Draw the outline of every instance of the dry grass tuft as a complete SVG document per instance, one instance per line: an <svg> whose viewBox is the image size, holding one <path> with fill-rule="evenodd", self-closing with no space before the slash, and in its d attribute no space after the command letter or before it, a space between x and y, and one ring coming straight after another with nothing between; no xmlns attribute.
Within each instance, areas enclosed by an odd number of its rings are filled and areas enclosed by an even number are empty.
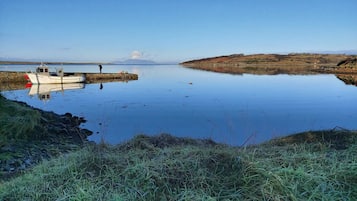
<svg viewBox="0 0 357 201"><path fill-rule="evenodd" d="M355 133L340 136L351 143L345 144L345 149L336 149L330 144L331 140L323 141L312 141L300 140L303 138L310 139L314 132L289 137L300 139L291 144L287 142L285 138L277 139L265 144L247 147L233 147L217 144L209 140L197 140L186 138L179 138L164 134L152 137L140 135L125 143L115 146L110 146L105 144L89 146L79 151L46 162L36 167L30 172L0 185L0 199L7 200L357 200L357 141L347 139L355 137ZM335 134L326 132L323 139L334 139ZM320 139L320 132L312 138Z"/></svg>

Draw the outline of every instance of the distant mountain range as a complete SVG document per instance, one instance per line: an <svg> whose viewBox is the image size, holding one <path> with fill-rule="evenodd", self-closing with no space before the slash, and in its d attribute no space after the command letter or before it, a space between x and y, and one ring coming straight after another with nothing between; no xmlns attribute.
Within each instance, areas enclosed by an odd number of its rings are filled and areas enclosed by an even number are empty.
<svg viewBox="0 0 357 201"><path fill-rule="evenodd" d="M135 65L148 65L159 64L155 62L150 60L136 59L127 59L129 60L119 61L110 62L113 64L120 64Z"/></svg>

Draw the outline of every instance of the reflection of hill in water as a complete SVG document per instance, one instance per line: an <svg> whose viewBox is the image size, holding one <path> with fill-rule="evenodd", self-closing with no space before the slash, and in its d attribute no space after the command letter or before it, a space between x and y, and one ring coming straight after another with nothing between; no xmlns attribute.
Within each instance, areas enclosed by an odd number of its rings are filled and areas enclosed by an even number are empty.
<svg viewBox="0 0 357 201"><path fill-rule="evenodd" d="M69 83L67 84L48 84L32 85L30 89L28 94L29 96L33 96L37 94L39 99L42 100L46 100L50 99L51 95L51 92L63 92L66 90L72 90L85 88L83 83Z"/></svg>
<svg viewBox="0 0 357 201"><path fill-rule="evenodd" d="M337 74L336 77L341 80L346 84L349 85L353 85L357 86L357 74Z"/></svg>

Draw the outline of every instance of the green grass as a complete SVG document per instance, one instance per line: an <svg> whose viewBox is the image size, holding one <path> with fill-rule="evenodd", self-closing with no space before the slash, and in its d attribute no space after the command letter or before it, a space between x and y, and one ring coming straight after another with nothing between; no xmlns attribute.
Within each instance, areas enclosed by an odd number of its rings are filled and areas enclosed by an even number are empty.
<svg viewBox="0 0 357 201"><path fill-rule="evenodd" d="M0 96L0 138L1 141L5 141L7 139L26 139L30 138L39 137L36 131L39 127L41 116L40 112L29 107L12 101L8 101L2 96Z"/></svg>
<svg viewBox="0 0 357 201"><path fill-rule="evenodd" d="M115 146L111 146L103 144L88 146L78 151L42 163L23 175L0 184L0 200L357 200L357 144L355 132L336 132L323 133L313 132L305 133L306 141L302 140L304 135L300 134L297 138L283 138L259 145L247 147L233 147L217 144L208 140L197 140L173 137L169 135L162 135L151 137L140 135L125 143ZM342 148L337 149L332 145L337 142L327 136L337 133L345 140L347 135L352 139ZM308 136L319 136L312 140Z"/></svg>

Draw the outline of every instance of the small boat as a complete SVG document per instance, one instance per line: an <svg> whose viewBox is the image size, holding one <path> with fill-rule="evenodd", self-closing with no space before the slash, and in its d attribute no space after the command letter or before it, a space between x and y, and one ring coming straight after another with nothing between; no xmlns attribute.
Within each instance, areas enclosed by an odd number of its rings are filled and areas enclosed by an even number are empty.
<svg viewBox="0 0 357 201"><path fill-rule="evenodd" d="M36 72L34 72L26 73L26 79L30 81L33 84L54 84L75 83L80 83L85 81L85 76L82 74L80 75L72 73L64 73L62 68L57 70L56 72L49 72L49 67L41 62L41 65L36 68Z"/></svg>

